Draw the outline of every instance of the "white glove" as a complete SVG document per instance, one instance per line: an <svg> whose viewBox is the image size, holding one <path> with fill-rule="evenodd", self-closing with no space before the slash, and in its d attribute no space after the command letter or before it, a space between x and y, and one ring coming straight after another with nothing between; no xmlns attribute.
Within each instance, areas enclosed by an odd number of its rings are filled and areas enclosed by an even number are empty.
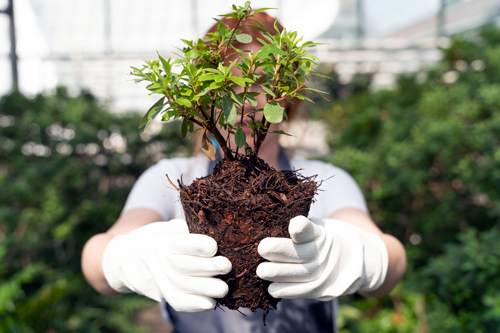
<svg viewBox="0 0 500 333"><path fill-rule="evenodd" d="M268 289L270 295L276 298L287 298L291 299L300 298L316 299L326 301L342 295L350 294L358 291L370 291L378 289L384 281L388 266L388 255L386 246L382 239L374 233L366 232L349 223L331 219L320 219L313 222L302 215L291 219L289 226L289 232L292 238L266 238L261 241L258 247L259 254L270 262L262 262L257 268L257 275L262 279L272 281Z"/></svg>
<svg viewBox="0 0 500 333"><path fill-rule="evenodd" d="M185 220L178 219L167 222L156 222L137 229L127 234L114 237L106 247L103 257L102 265L105 277L110 286L115 290L122 293L134 292L148 297L159 302L164 301L169 303L176 311L187 312L198 312L212 310L216 304L214 298L224 297L228 291L228 285L220 279L212 276L230 273L232 266L227 258L220 256L214 257L217 251L217 245L214 239L208 236L199 234L190 234Z"/></svg>

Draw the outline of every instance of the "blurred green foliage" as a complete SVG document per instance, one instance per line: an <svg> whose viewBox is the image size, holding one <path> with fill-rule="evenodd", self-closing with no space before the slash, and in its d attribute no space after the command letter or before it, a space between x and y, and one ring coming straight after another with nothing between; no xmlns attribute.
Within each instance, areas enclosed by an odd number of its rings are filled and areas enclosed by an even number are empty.
<svg viewBox="0 0 500 333"><path fill-rule="evenodd" d="M189 149L181 139L177 126L163 125L142 135L137 128L140 116L116 116L106 111L91 95L84 93L77 97L69 97L63 88L51 96L39 95L31 99L15 92L0 99L0 332L80 332L103 331L137 332L138 328L133 323L133 314L151 303L143 297L127 295L115 298L101 296L88 285L82 275L80 265L81 253L84 243L94 234L105 231L117 218L134 181L147 167L165 156L182 153L189 154Z"/></svg>
<svg viewBox="0 0 500 333"><path fill-rule="evenodd" d="M354 297L341 299L341 323L345 332L498 332L500 324L500 251L495 241L500 238L498 226L500 221L500 30L496 27L488 27L453 38L450 48L444 50L444 59L432 70L399 78L393 90L354 93L344 99L336 100L320 115L329 125L331 132L329 142L333 152L326 160L344 168L354 176L364 191L374 219L383 229L399 238L405 245L409 261L407 274L404 280L390 296L377 300L370 300Z"/></svg>

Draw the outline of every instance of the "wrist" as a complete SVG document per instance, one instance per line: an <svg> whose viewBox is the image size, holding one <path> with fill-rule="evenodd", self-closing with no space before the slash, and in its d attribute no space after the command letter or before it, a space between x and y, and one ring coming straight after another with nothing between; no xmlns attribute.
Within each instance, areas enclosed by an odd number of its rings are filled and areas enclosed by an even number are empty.
<svg viewBox="0 0 500 333"><path fill-rule="evenodd" d="M109 242L113 237L106 233L102 233L92 236L86 243L82 252L82 261L81 263L83 275L91 286L98 292L104 295L111 296L119 294L109 285L104 275L102 264L103 254L105 249Z"/></svg>
<svg viewBox="0 0 500 333"><path fill-rule="evenodd" d="M365 275L364 283L361 284L359 291L373 291L379 289L386 279L388 268L388 251L385 243L381 237L374 233L364 232L359 236L363 238L364 267Z"/></svg>
<svg viewBox="0 0 500 333"><path fill-rule="evenodd" d="M384 281L378 289L371 291L363 291L359 293L366 297L378 298L387 295L397 284L402 278L406 269L406 254L403 244L395 237L388 234L383 234L379 236L385 243L388 253L388 266L386 276Z"/></svg>
<svg viewBox="0 0 500 333"><path fill-rule="evenodd" d="M121 258L126 257L125 250L127 247L126 235L118 235L113 237L108 243L104 251L102 258L102 269L103 275L109 287L117 293L132 293L131 289L127 287L123 281L123 277L121 263Z"/></svg>

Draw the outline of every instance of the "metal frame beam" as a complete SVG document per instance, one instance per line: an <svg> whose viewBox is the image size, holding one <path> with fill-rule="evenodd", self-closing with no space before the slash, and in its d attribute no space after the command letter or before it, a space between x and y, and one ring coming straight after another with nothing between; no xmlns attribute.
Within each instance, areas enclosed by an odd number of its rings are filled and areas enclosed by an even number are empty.
<svg viewBox="0 0 500 333"><path fill-rule="evenodd" d="M12 84L14 89L18 89L19 85L18 68L18 59L16 51L16 37L15 28L14 13L14 9L13 0L8 0L7 8L3 10L0 10L0 14L4 14L8 15L9 19L9 26L10 48L11 71L12 77Z"/></svg>

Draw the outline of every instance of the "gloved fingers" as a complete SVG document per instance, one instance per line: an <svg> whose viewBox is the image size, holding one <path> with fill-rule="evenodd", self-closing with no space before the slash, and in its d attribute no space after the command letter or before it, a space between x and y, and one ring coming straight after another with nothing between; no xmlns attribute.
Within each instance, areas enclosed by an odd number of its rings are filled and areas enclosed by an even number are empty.
<svg viewBox="0 0 500 333"><path fill-rule="evenodd" d="M316 280L314 281L302 283L300 282L284 283L276 282L269 285L268 290L269 294L273 297L277 298L290 299L304 298L311 299L316 299L322 296L317 294L314 290L316 289Z"/></svg>
<svg viewBox="0 0 500 333"><path fill-rule="evenodd" d="M198 295L210 297L215 298L221 298L225 296L228 292L228 285L223 281L221 279L209 277L195 277L176 274L170 277L173 286L179 291L185 293Z"/></svg>
<svg viewBox="0 0 500 333"><path fill-rule="evenodd" d="M327 286L324 285L325 281L321 278L304 283L296 282L289 283L285 282L276 282L269 284L268 291L270 295L276 298L291 299L303 298L310 299L316 299L326 301L344 295L351 294L357 291L361 282L360 279L337 280Z"/></svg>
<svg viewBox="0 0 500 333"><path fill-rule="evenodd" d="M222 256L210 257L210 258L187 255L172 255L168 258L170 264L174 270L180 274L185 275L203 277L209 277L217 275L223 275L229 273L232 268L232 264L227 258Z"/></svg>
<svg viewBox="0 0 500 333"><path fill-rule="evenodd" d="M216 302L213 298L199 295L189 294L184 293L174 290L172 290L164 300L175 310L179 312L187 312L191 313L196 312L202 312L212 310L216 307Z"/></svg>
<svg viewBox="0 0 500 333"><path fill-rule="evenodd" d="M268 237L264 239L259 243L258 250L259 254L264 258L272 262L291 263L305 263L314 261L317 257L323 245L323 239L319 239L314 241L298 244L287 238Z"/></svg>
<svg viewBox="0 0 500 333"><path fill-rule="evenodd" d="M206 235L198 234L177 234L179 235L172 236L164 240L165 244L169 250L170 253L177 254L182 254L203 257L212 257L216 254L217 250L217 243L213 238Z"/></svg>
<svg viewBox="0 0 500 333"><path fill-rule="evenodd" d="M289 232L292 239L295 243L304 243L313 241L319 237L324 233L323 228L317 225L305 217L300 215L291 219L289 225Z"/></svg>
<svg viewBox="0 0 500 333"><path fill-rule="evenodd" d="M317 262L302 264L296 264L264 262L257 267L256 274L262 279L275 282L284 282L288 283L297 282L308 282L317 279L321 273L320 267Z"/></svg>

